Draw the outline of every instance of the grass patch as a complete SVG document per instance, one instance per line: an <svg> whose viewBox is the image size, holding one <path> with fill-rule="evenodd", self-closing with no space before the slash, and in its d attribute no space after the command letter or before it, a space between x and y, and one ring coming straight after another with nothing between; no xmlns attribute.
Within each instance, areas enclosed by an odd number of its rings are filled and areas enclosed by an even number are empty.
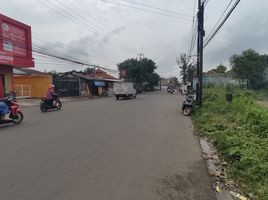
<svg viewBox="0 0 268 200"><path fill-rule="evenodd" d="M193 117L200 134L205 135L214 140L217 147L223 159L227 160L230 164L228 169L229 175L233 178L235 182L239 184L245 193L252 192L260 200L268 199L268 114L267 110L256 104L254 99L258 96L251 91L232 89L233 97L234 95L233 102L229 103L225 101L225 97L226 91L222 88L206 88L204 91L204 96L203 107L194 112Z"/></svg>

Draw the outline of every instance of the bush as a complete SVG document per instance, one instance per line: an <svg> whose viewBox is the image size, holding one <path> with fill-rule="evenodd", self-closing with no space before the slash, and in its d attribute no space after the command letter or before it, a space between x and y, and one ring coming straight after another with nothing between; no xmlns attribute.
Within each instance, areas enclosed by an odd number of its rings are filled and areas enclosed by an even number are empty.
<svg viewBox="0 0 268 200"><path fill-rule="evenodd" d="M204 98L203 107L198 110L194 113L193 118L197 126L201 133L213 139L222 157L230 163L229 168L230 174L238 184L240 184L245 192L253 192L258 199L263 199L267 198L268 178L268 111L255 104L254 100L259 94L253 91L242 90L228 86L225 88L208 88L204 89ZM225 97L226 91L232 91L233 95L233 102L229 103L225 101Z"/></svg>

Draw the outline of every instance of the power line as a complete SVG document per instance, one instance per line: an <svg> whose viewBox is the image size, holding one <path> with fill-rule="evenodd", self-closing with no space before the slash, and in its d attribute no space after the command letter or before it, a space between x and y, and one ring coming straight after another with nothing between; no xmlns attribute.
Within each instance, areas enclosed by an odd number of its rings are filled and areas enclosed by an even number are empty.
<svg viewBox="0 0 268 200"><path fill-rule="evenodd" d="M14 47L18 47L22 49L29 50L30 50L35 53L41 55L46 55L44 56L55 58L61 60L67 61L72 63L77 64L83 65L96 68L96 65L92 64L87 61L80 60L73 57L69 55L65 54L59 55L58 52L52 50L45 47L43 47L39 44L37 44L33 43L33 48L27 48L24 46L23 46L16 41L13 40L13 45ZM109 68L101 67L97 66L100 68L109 71L114 71L118 72L118 70L111 69ZM8 39L1 36L0 37L0 38L4 39ZM9 39L9 41L12 41L12 40ZM16 57L15 55L14 57Z"/></svg>
<svg viewBox="0 0 268 200"><path fill-rule="evenodd" d="M196 9L196 0L194 0L193 16L191 29L190 36L189 46L188 50L188 54L189 58L190 58L195 45L195 42L197 37L197 33L196 28L197 30L197 24L195 15Z"/></svg>
<svg viewBox="0 0 268 200"><path fill-rule="evenodd" d="M105 59L101 57L86 53L86 52L79 50L75 50L67 48L65 45L58 42L53 42L47 41L43 39L36 38L36 40L43 42L48 45L51 46L55 47L54 46L64 49L65 49L69 51L70 51L81 54L85 56L88 56L96 59L105 61L111 63L115 64L116 62L105 58Z"/></svg>
<svg viewBox="0 0 268 200"><path fill-rule="evenodd" d="M137 5L148 8L157 10L162 12L166 12L170 14L174 14L180 16L188 17L191 18L191 16L186 14L173 11L165 9L160 8L145 4L140 3L127 0L122 0L120 1L128 2L128 3Z"/></svg>
<svg viewBox="0 0 268 200"><path fill-rule="evenodd" d="M78 11L78 13L73 9L65 5L61 2L57 0L55 0L57 3L54 2L49 0L45 1L39 0L35 0L47 7L53 10L57 13L69 20L70 20L76 24L77 25L91 32L96 33L100 32L110 38L111 36L112 35L95 26L89 23L87 19L82 16L81 15ZM137 51L137 49L130 44L126 43L125 44L135 51ZM63 7L68 10L65 12L61 10L61 7ZM120 41L119 39L116 40Z"/></svg>
<svg viewBox="0 0 268 200"><path fill-rule="evenodd" d="M116 2L109 1L105 0L99 0L107 3L115 4L113 5L121 6L134 9L141 11L149 12L152 13L165 16L179 19L190 20L189 17L174 15L175 14L169 14L162 12L160 12L148 9L132 6Z"/></svg>
<svg viewBox="0 0 268 200"><path fill-rule="evenodd" d="M49 1L35 0L47 7L53 10L64 17L70 20L74 23L87 30L94 33L96 31L92 29L85 25L85 23L80 20L76 18L70 17L70 15L68 15L64 12L60 10L58 6L56 4L52 3L48 0Z"/></svg>
<svg viewBox="0 0 268 200"><path fill-rule="evenodd" d="M132 47L136 52L137 48L131 45L133 44L127 40L123 39L120 39L122 38L116 36L111 33L104 31L103 30L100 25L105 26L105 25L100 23L99 21L98 24L99 25L94 24L92 20L89 19L92 17L87 14L86 16L90 17L85 20L89 23L90 20L90 23L98 29L105 33L107 37L112 38L113 40L113 38L120 42L120 41L127 44L131 47ZM78 7L79 3L77 6L77 2L72 2L74 1L67 0L68 3L69 1L71 8L69 9L75 10L79 13L82 13L83 12L79 6Z"/></svg>
<svg viewBox="0 0 268 200"><path fill-rule="evenodd" d="M206 8L207 5L210 0L206 0L204 7Z"/></svg>
<svg viewBox="0 0 268 200"><path fill-rule="evenodd" d="M224 16L228 9L231 5L234 0L231 0L228 4L227 6L218 20L208 35L207 38L209 38L213 32L217 27L217 26L220 22L221 20ZM206 44L206 39L205 42Z"/></svg>
<svg viewBox="0 0 268 200"><path fill-rule="evenodd" d="M218 32L230 16L239 3L240 1L241 0L237 0L233 6L227 14L223 20L218 26L213 33L206 41L204 45L204 49L206 47Z"/></svg>
<svg viewBox="0 0 268 200"><path fill-rule="evenodd" d="M84 23L97 32L100 32L107 36L108 38L113 39L112 34L111 34L107 32L95 25L89 22L89 20L85 18L85 17L81 15L79 11L77 12L75 11L77 10L72 7L69 7L65 5L65 4L58 0L54 0L57 2L63 7L67 9L69 12L70 13L74 15L72 16L77 16L82 20L80 21L84 21ZM136 51L136 48L129 43L129 42L121 40L120 38L115 37L113 38L117 40L117 41L122 42L129 46L131 48Z"/></svg>

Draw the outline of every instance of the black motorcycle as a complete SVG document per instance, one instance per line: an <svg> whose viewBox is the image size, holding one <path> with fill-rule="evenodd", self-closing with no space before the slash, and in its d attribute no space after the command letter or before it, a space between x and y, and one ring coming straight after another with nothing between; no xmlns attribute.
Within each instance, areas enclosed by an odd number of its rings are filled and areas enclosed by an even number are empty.
<svg viewBox="0 0 268 200"><path fill-rule="evenodd" d="M195 96L193 95L186 95L182 104L182 109L183 113L185 116L189 116L192 112L195 100Z"/></svg>
<svg viewBox="0 0 268 200"><path fill-rule="evenodd" d="M42 98L40 104L40 110L43 112L47 112L49 110L55 109L60 110L62 108L62 104L60 100L58 95L54 95L54 96L53 100L45 99L47 98Z"/></svg>
<svg viewBox="0 0 268 200"><path fill-rule="evenodd" d="M175 90L172 88L167 88L167 92L170 94L173 94Z"/></svg>

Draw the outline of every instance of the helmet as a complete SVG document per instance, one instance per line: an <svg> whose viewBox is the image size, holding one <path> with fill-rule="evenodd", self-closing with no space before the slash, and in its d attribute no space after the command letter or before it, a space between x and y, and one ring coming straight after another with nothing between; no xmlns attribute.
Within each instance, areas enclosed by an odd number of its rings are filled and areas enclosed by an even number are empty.
<svg viewBox="0 0 268 200"><path fill-rule="evenodd" d="M52 83L49 87L49 89L54 89L55 87Z"/></svg>

